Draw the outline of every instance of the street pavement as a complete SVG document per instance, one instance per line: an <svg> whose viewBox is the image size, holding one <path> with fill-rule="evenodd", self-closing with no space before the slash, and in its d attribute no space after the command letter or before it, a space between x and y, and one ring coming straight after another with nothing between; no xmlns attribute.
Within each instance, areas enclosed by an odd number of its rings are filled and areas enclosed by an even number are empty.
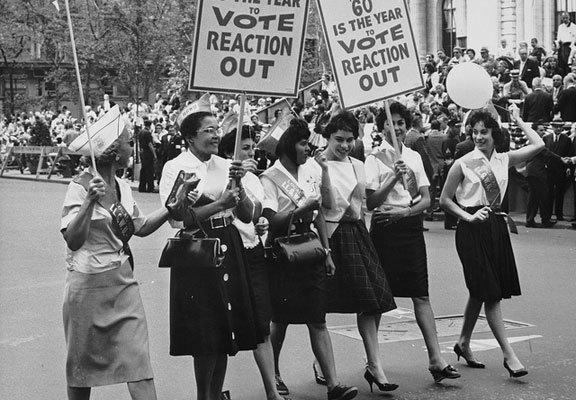
<svg viewBox="0 0 576 400"><path fill-rule="evenodd" d="M328 319L340 381L359 387L358 399L463 399L560 400L576 399L576 246L576 231L569 229L528 229L520 225L520 235L511 235L521 281L523 295L503 302L503 313L513 347L530 373L524 378L511 380L502 365L502 356L484 320L479 321L473 339L477 358L486 364L486 370L474 370L457 361L451 349L457 337L467 294L459 261L454 247L454 231L444 230L442 221L424 223L431 230L425 234L428 251L430 294L436 317L440 343L446 359L460 370L462 378L435 385L427 369L427 358L423 342L413 318L411 301L397 298L399 309L384 316L380 333L382 357L389 380L400 385L399 389L389 394L371 393L363 377L364 351L357 334L354 315L329 315ZM61 205L66 189L66 185L0 178L0 400L65 399L65 348L61 309L65 272L64 261L64 242L59 231ZM168 303L169 271L157 269L157 262L166 239L174 233L167 224L147 238L134 238L131 242L136 262L136 276L139 281L149 326L151 354L159 400L196 399L192 357L169 357ZM306 329L302 326L290 326L281 360L282 374L294 400L325 399L325 389L314 382L312 367L313 358ZM234 400L266 399L252 354L244 352L230 359L225 386ZM92 389L92 399L130 399L125 384ZM160 207L159 195L134 192L135 199L146 213Z"/></svg>

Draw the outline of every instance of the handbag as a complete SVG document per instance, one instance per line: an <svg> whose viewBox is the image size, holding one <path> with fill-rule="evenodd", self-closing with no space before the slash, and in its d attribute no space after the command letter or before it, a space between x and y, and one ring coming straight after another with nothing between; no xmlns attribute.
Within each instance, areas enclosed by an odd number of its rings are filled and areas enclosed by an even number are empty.
<svg viewBox="0 0 576 400"><path fill-rule="evenodd" d="M199 229L197 230L183 229L177 232L176 236L168 239L160 257L159 264L159 268L189 268L193 269L204 268L217 268L221 266L224 260L224 249L219 238L210 238L207 234L198 220L194 212L190 211Z"/></svg>
<svg viewBox="0 0 576 400"><path fill-rule="evenodd" d="M299 264L311 264L325 261L328 254L321 242L316 233L312 232L308 232L300 234L291 234L291 229L294 216L294 210L290 214L290 220L288 226L287 236L275 238L273 242L273 254L278 261Z"/></svg>

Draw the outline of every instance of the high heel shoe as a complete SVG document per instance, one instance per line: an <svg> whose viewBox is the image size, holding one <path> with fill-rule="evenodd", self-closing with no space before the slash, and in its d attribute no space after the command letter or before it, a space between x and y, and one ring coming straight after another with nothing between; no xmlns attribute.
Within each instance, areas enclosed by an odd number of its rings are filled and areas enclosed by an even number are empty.
<svg viewBox="0 0 576 400"><path fill-rule="evenodd" d="M504 360L503 364L505 369L509 372L510 376L511 377L518 378L524 376L528 374L528 372L524 367L520 369L516 370L512 370L509 366L506 360Z"/></svg>
<svg viewBox="0 0 576 400"><path fill-rule="evenodd" d="M459 344L455 344L453 349L455 354L457 355L457 359L459 362L460 356L464 358L468 366L472 368L485 368L484 364L473 359L468 359L464 353L463 352Z"/></svg>
<svg viewBox="0 0 576 400"><path fill-rule="evenodd" d="M364 375L364 377L370 386L370 390L372 394L373 390L372 385L375 384L381 392L382 391L387 392L396 390L399 386L398 384L388 383L379 383L368 369L366 369Z"/></svg>
<svg viewBox="0 0 576 400"><path fill-rule="evenodd" d="M453 366L449 365L448 365L443 369L435 369L429 368L429 371L432 375L435 382L436 383L440 383L442 380L447 379L456 379L461 377L461 376L458 372Z"/></svg>
<svg viewBox="0 0 576 400"><path fill-rule="evenodd" d="M317 370L316 365L314 362L313 365L312 364L315 380L317 384L326 386L327 384L325 377Z"/></svg>

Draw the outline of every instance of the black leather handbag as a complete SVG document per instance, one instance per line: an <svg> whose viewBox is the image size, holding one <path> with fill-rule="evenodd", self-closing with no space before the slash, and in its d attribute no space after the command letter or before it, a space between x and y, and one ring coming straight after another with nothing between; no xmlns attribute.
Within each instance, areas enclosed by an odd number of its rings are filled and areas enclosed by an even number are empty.
<svg viewBox="0 0 576 400"><path fill-rule="evenodd" d="M183 229L178 232L175 237L169 238L162 252L159 262L159 268L217 268L222 265L224 258L224 250L219 238L209 238L199 221L195 218L195 214L192 210L191 213L196 220L196 225L200 228L195 230Z"/></svg>
<svg viewBox="0 0 576 400"><path fill-rule="evenodd" d="M288 225L288 231L286 236L275 238L273 242L273 254L276 259L281 262L285 262L297 264L310 264L322 262L326 259L327 253L316 233L312 232L308 232L300 234L291 234L291 230L294 214L294 210L290 215L290 221Z"/></svg>

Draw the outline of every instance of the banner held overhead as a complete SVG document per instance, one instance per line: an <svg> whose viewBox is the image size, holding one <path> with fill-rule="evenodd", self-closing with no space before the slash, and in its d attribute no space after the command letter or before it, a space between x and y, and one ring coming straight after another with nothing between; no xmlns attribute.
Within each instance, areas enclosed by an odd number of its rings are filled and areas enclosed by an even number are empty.
<svg viewBox="0 0 576 400"><path fill-rule="evenodd" d="M348 109L390 98L423 88L424 84L406 2L402 0L317 0L320 12L325 35L343 108Z"/></svg>
<svg viewBox="0 0 576 400"><path fill-rule="evenodd" d="M275 96L296 97L299 85L302 54L305 37L309 0L251 0L247 1L227 0L198 0L197 16L189 86L190 90L229 92Z"/></svg>

